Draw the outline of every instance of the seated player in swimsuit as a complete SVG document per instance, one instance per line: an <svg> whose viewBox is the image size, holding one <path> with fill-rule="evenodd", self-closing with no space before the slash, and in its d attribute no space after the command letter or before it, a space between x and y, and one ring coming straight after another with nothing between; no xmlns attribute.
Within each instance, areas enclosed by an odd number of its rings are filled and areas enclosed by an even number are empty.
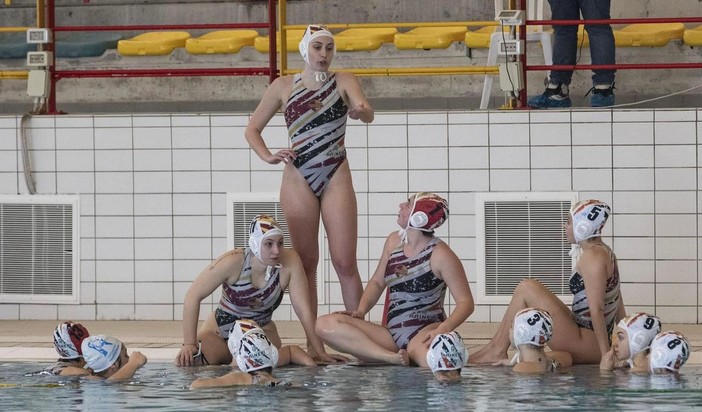
<svg viewBox="0 0 702 412"><path fill-rule="evenodd" d="M63 376L71 376L88 375L91 373L85 368L85 362L83 358L81 346L82 341L89 336L88 330L81 324L68 321L59 324L55 329L53 335L54 347L59 355L59 359L55 364L44 370L44 373Z"/></svg>
<svg viewBox="0 0 702 412"><path fill-rule="evenodd" d="M131 379L139 368L146 364L147 359L141 352L133 351L130 357L127 353L127 348L121 341L113 337L102 335L94 335L84 339L81 346L87 367L91 373L88 377L90 379L102 379L113 382L122 381Z"/></svg>
<svg viewBox="0 0 702 412"><path fill-rule="evenodd" d="M620 293L618 264L614 253L601 239L602 231L611 211L608 205L598 200L583 200L572 206L564 227L567 239L572 245L571 255L574 260L574 269L569 284L573 297L572 310L567 307L555 294L536 279L524 279L516 288L498 329L489 344L471 355L471 363L490 364L498 363L507 358L507 351L510 345L509 328L516 313L525 308L538 307L548 312L557 326L548 345L552 350L570 352L574 364L599 364L610 348L611 334L617 322L625 316L624 304Z"/></svg>
<svg viewBox="0 0 702 412"><path fill-rule="evenodd" d="M272 374L274 369L278 366L290 363L297 363L295 358L308 356L301 348L294 346L286 346L279 352L266 336L264 331L254 323L247 320L237 321L228 337L228 347L238 370L216 378L198 378L191 384L190 389L247 385L279 386L280 385L289 386L289 384L276 378Z"/></svg>
<svg viewBox="0 0 702 412"><path fill-rule="evenodd" d="M520 373L535 373L552 372L572 365L572 357L568 352L558 351L545 352L545 348L553 333L553 321L548 312L535 308L526 308L517 313L514 318L513 325L509 332L512 345L517 351L511 361L505 359L493 366L507 365L514 366L512 371Z"/></svg>
<svg viewBox="0 0 702 412"><path fill-rule="evenodd" d="M649 367L648 362L649 349L653 339L661 330L661 322L658 317L644 313L634 313L619 321L615 334L612 340L612 346L600 363L600 368L604 370L611 370L618 366L631 368L632 371L648 371Z"/></svg>
<svg viewBox="0 0 702 412"><path fill-rule="evenodd" d="M280 190L280 201L288 226L292 246L299 255L306 275L313 316L317 315L317 290L316 274L319 258L318 237L321 217L328 239L328 245L333 267L339 278L344 305L347 310L353 310L357 307L363 288L357 264L357 203L349 161L346 155L345 144L347 118L368 123L374 120L374 111L364 95L358 78L351 72L331 72L330 67L336 51L333 34L322 25L309 25L305 32L299 46L305 65L302 73L278 77L269 86L251 117L245 132L246 139L253 151L265 162L272 165L284 163L283 174ZM289 147L281 149L268 148L262 134L269 122L281 110L283 111L290 141Z"/></svg>
<svg viewBox="0 0 702 412"><path fill-rule="evenodd" d="M295 250L283 248L283 232L275 219L266 215L259 215L252 220L249 232L249 247L243 250L234 249L221 256L200 273L186 293L183 310L183 331L184 343L175 361L178 366L191 366L207 364L217 365L231 364L232 358L226 344L230 331L238 319L251 319L258 324L278 349L282 344L276 326L272 319L273 312L280 305L285 290L289 289L292 305L304 329L316 360L327 362L334 362L345 358L327 354L321 341L314 331L315 317L308 298L307 280L299 258ZM198 332L197 328L201 302L222 285L222 294L217 309L206 320ZM311 366L316 364L312 357L297 360L304 365Z"/></svg>
<svg viewBox="0 0 702 412"><path fill-rule="evenodd" d="M340 312L320 317L315 328L324 341L333 348L341 352L350 354L362 360L404 365L415 364L427 368L426 354L430 344L437 336L450 333L467 319L474 309L473 299L462 263L449 246L434 235L434 230L443 224L448 216L448 206L445 200L436 194L420 192L401 203L397 223L403 229L388 236L376 270L366 287L358 308L351 312ZM389 294L387 326L382 326L363 319L377 302L386 286ZM448 318L444 311L444 298L447 287L456 305Z"/></svg>

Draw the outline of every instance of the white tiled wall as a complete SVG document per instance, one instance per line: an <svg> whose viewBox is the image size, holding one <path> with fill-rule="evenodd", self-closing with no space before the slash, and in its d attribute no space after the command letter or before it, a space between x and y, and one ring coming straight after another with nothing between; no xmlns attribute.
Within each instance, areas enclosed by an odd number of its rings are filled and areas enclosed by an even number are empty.
<svg viewBox="0 0 702 412"><path fill-rule="evenodd" d="M699 322L702 316L699 257L702 233L699 165L702 152L702 110L604 110L600 111L379 113L371 126L350 120L346 140L359 206L358 262L364 283L375 268L385 236L396 227L397 206L409 193L421 190L436 191L448 197L452 217L437 233L453 247L465 265L471 285L475 289L475 191L577 191L581 198L598 197L612 204L614 215L604 234L620 259L626 309L653 311L668 322ZM192 280L209 261L226 250L225 192L277 191L281 177L280 167L265 164L249 148L242 134L249 118L245 115L135 115L34 117L29 131L32 166L38 194L80 194L81 209L81 274L80 305L0 304L0 319L181 319L183 297ZM26 194L19 145L19 117L0 117L0 194ZM325 288L327 300L319 309L320 314L343 308L337 275L330 273ZM270 147L286 147L287 135L283 118L276 116L264 133ZM505 306L478 304L471 321L500 321ZM297 319L289 304L275 312L275 320ZM210 312L218 299L218 292L202 303L202 316ZM380 320L382 305L370 312L372 320Z"/></svg>

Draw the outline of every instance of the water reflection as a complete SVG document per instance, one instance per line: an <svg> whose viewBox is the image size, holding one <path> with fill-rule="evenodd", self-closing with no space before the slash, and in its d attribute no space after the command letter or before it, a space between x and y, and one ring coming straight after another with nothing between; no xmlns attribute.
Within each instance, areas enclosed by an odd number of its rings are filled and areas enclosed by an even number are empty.
<svg viewBox="0 0 702 412"><path fill-rule="evenodd" d="M667 375L637 375L622 371L600 372L597 366L578 366L562 373L539 375L516 375L509 368L469 367L463 370L461 383L441 384L435 381L429 370L388 366L378 367L362 367L343 365L313 368L293 367L277 370L275 375L294 384L289 388L237 387L192 391L187 388L195 378L218 376L230 371L231 367L178 368L168 363L148 363L131 382L119 384L27 374L48 365L35 363L0 363L0 411L55 410L57 405L69 410L121 410L137 408L156 408L169 411L253 408L257 410L287 410L295 412L318 411L368 411L385 410L406 412L416 410L440 411L453 410L489 411L497 410L550 409L596 410L613 408L635 410L682 410L702 407L702 367L686 367L681 376Z"/></svg>

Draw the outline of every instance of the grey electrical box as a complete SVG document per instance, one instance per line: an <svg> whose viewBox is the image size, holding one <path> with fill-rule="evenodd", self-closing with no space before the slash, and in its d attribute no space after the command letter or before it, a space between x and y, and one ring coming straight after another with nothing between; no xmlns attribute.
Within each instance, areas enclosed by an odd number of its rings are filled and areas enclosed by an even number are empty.
<svg viewBox="0 0 702 412"><path fill-rule="evenodd" d="M27 92L28 96L33 97L48 97L49 91L49 75L48 71L44 70L30 70L28 77Z"/></svg>
<svg viewBox="0 0 702 412"><path fill-rule="evenodd" d="M499 63L499 74L501 90L507 92L515 92L523 89L523 79L521 62Z"/></svg>

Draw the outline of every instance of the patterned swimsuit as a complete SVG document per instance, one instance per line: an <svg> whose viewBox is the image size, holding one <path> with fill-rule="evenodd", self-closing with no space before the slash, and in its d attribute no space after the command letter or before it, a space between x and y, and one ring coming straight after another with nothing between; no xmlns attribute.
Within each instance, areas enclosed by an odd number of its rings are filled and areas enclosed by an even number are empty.
<svg viewBox="0 0 702 412"><path fill-rule="evenodd" d="M593 330L592 319L589 305L582 276L576 270L571 276L569 283L569 287L573 297L571 318L575 321L577 326ZM610 249L609 251L615 264L614 274L607 280L604 301L604 318L607 329L607 333L610 340L612 332L615 326L617 314L621 298L620 291L620 282L618 270L616 268L616 258Z"/></svg>
<svg viewBox="0 0 702 412"><path fill-rule="evenodd" d="M262 289L255 288L251 282L251 267L250 263L252 252L246 247L243 268L238 280L232 285L222 283L222 295L218 307L215 312L215 317L221 336L226 340L235 321L241 319L252 319L262 327L270 322L274 311L281 303L284 292L280 284L279 270L275 270L273 274Z"/></svg>
<svg viewBox="0 0 702 412"><path fill-rule="evenodd" d="M319 90L313 91L306 88L303 83L301 74L296 74L293 79L293 87L284 112L292 149L298 154L293 163L316 196L320 198L332 177L347 157L344 142L348 109L338 90L335 74L331 74L328 80Z"/></svg>
<svg viewBox="0 0 702 412"><path fill-rule="evenodd" d="M420 253L411 258L404 255L404 244L398 245L390 255L384 277L388 290L390 302L387 317L387 326L398 348L405 349L413 337L422 329L431 324L444 321L446 317L443 307L445 294L447 286L444 281L436 277L431 269L430 261L433 250L441 239L433 238Z"/></svg>

